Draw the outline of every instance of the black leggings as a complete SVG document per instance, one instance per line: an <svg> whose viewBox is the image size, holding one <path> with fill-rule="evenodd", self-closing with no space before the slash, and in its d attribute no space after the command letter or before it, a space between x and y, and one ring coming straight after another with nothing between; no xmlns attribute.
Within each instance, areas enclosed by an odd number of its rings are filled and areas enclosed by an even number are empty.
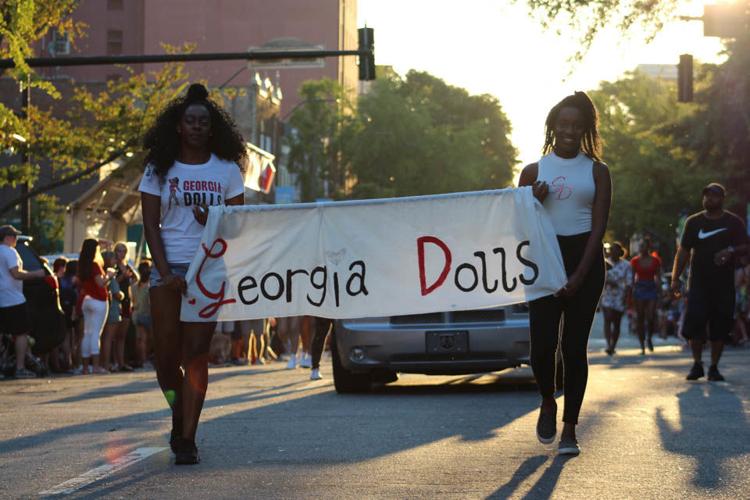
<svg viewBox="0 0 750 500"><path fill-rule="evenodd" d="M578 418L584 395L588 376L587 343L599 299L604 285L605 273L603 255L600 251L591 267L578 291L571 297L561 298L550 295L530 302L530 324L531 338L530 361L542 397L554 396L555 384L556 356L559 333L562 324L561 346L564 369L564 387L565 405L562 422L577 424ZM568 277L575 271L583 255L590 233L571 236L557 236Z"/></svg>
<svg viewBox="0 0 750 500"><path fill-rule="evenodd" d="M319 369L320 362L324 348L326 338L329 332L333 330L334 326L333 320L319 317L315 317L314 320L315 329L311 347L312 369Z"/></svg>

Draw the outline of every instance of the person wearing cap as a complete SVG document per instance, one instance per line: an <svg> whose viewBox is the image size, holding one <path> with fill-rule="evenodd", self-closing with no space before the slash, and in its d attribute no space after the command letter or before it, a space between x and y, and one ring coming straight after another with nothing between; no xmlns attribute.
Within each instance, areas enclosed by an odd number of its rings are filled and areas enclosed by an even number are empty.
<svg viewBox="0 0 750 500"><path fill-rule="evenodd" d="M33 271L24 271L21 258L15 248L17 241L17 237L22 233L10 225L2 225L0 229L0 238L2 242L0 246L0 325L3 325L3 330L13 336L16 356L16 378L35 378L35 373L25 369L24 363L28 344L28 335L31 329L26 306L26 301L23 291L23 281L28 279L43 278L45 274L44 269Z"/></svg>
<svg viewBox="0 0 750 500"><path fill-rule="evenodd" d="M686 380L697 380L705 375L702 362L702 350L707 338L711 343L711 364L708 371L708 381L723 381L724 377L719 372L718 365L725 343L729 338L733 323L735 294L734 275L734 258L747 251L747 239L745 225L739 217L723 208L726 190L721 184L712 182L703 188L702 195L703 211L693 214L687 219L680 244L674 262L671 283L672 292L676 296L680 295L680 276L689 261L690 271L687 308L683 334L691 346L694 362Z"/></svg>

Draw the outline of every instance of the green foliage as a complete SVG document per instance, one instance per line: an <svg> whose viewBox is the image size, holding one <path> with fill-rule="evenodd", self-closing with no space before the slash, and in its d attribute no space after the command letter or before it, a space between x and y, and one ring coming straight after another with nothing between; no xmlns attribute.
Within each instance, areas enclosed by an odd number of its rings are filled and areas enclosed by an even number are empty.
<svg viewBox="0 0 750 500"><path fill-rule="evenodd" d="M28 181L37 191L45 187L36 185L37 175L43 162L51 166L54 182L48 186L56 187L68 181L76 181L94 172L106 158L123 154L134 154L140 150L140 138L162 107L172 99L183 93L187 83L187 75L182 64L166 64L158 72L131 74L130 78L108 82L103 90L94 91L84 86L76 87L70 99L68 112L61 116L52 109L41 109L32 104L27 109L28 118L24 122L27 141L24 146L28 155L26 163L19 154L11 157L12 162L0 171L0 187L18 185ZM0 213L12 209L20 200L12 200L0 208Z"/></svg>
<svg viewBox="0 0 750 500"><path fill-rule="evenodd" d="M707 65L701 69L698 78L699 84L695 96L694 112L673 124L669 132L679 146L691 152L692 168L700 168L710 172L710 179L724 183L728 189L727 207L741 215L745 213L750 191L750 170L747 165L750 154L750 35L732 42L727 47L728 60L720 65Z"/></svg>
<svg viewBox="0 0 750 500"><path fill-rule="evenodd" d="M289 162L290 171L298 175L298 180L302 201L313 201L319 198L340 198L344 196L349 172L342 154L343 146L352 133L351 125L354 109L349 96L340 84L330 79L304 81L300 89L300 95L303 99L291 116L289 122L296 130L285 138L290 147Z"/></svg>
<svg viewBox="0 0 750 500"><path fill-rule="evenodd" d="M623 33L638 25L648 29L651 39L663 27L664 23L675 10L679 4L678 0L525 0L531 12L545 28L555 27L558 34L564 30L563 26L580 34L581 48L573 57L580 60L590 47L598 33L607 26L617 26Z"/></svg>
<svg viewBox="0 0 750 500"><path fill-rule="evenodd" d="M671 125L691 115L694 109L677 104L675 83L655 79L634 71L616 82L603 82L598 89L590 93L600 113L600 132L605 143L604 158L610 167L613 181L613 200L609 224L610 236L626 241L636 232L648 232L655 235L670 248L675 236L675 228L680 213L685 210L696 211L700 205L700 191L710 177L709 171L693 161L694 153L679 146L669 132Z"/></svg>
<svg viewBox="0 0 750 500"><path fill-rule="evenodd" d="M511 126L497 99L488 95L470 96L466 90L448 85L443 81L427 73L411 71L403 79L394 74L376 81L370 93L361 97L351 142L347 144L346 153L357 181L352 194L357 198L388 196L402 196L500 188L510 185L517 152L509 140Z"/></svg>
<svg viewBox="0 0 750 500"><path fill-rule="evenodd" d="M62 251L62 243L64 236L64 209L58 202L57 197L49 195L39 195L32 200L31 207L31 234L35 236L30 245L39 253L44 254L56 253Z"/></svg>

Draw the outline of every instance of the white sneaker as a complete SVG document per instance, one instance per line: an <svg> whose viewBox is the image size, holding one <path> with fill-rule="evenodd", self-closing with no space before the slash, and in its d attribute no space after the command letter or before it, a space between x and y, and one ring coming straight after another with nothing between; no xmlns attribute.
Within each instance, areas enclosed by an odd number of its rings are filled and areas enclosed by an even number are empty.
<svg viewBox="0 0 750 500"><path fill-rule="evenodd" d="M299 365L302 368L311 368L312 365L311 356L309 353L303 353Z"/></svg>
<svg viewBox="0 0 750 500"><path fill-rule="evenodd" d="M310 380L322 380L323 378L321 374L319 369L312 369L310 377Z"/></svg>
<svg viewBox="0 0 750 500"><path fill-rule="evenodd" d="M297 365L297 363L296 356L291 356L287 364L286 368L289 369L295 369Z"/></svg>

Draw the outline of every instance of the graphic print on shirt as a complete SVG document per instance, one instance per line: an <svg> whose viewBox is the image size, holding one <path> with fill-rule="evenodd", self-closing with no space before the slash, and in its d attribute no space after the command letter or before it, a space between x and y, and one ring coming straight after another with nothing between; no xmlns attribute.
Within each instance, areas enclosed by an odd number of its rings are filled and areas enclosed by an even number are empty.
<svg viewBox="0 0 750 500"><path fill-rule="evenodd" d="M556 195L558 200L564 200L569 199L573 192L572 188L567 185L565 176L558 176L551 182L552 190Z"/></svg>
<svg viewBox="0 0 750 500"><path fill-rule="evenodd" d="M724 231L728 229L726 228L721 228L706 232L705 233L701 227L698 234L698 238L702 240Z"/></svg>
<svg viewBox="0 0 750 500"><path fill-rule="evenodd" d="M183 206L188 207L192 205L196 205L200 206L204 205L209 206L219 205L223 203L222 193L223 193L221 182L217 181L193 180L184 180L182 183L183 201Z"/></svg>
<svg viewBox="0 0 750 500"><path fill-rule="evenodd" d="M169 191L170 193L169 198L168 209L170 209L172 205L172 201L174 200L175 206L179 206L179 201L177 197L177 192L182 190L179 187L179 177L176 177L168 179L169 185Z"/></svg>

